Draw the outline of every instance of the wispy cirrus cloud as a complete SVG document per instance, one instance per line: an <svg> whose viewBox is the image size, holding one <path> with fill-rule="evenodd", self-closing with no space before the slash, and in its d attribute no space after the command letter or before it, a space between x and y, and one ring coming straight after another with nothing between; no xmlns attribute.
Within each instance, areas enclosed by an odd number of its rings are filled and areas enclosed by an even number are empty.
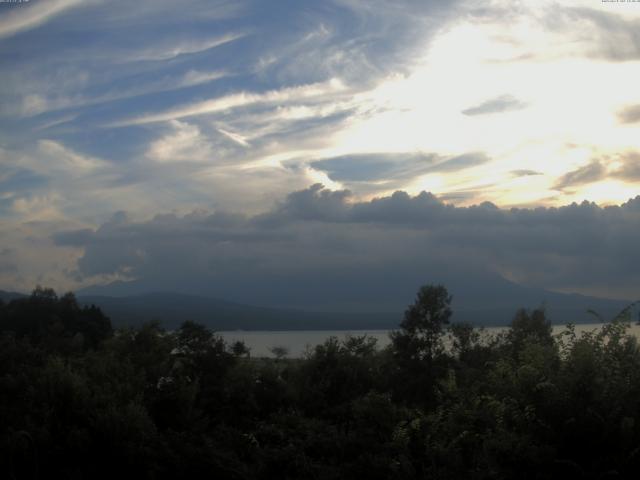
<svg viewBox="0 0 640 480"><path fill-rule="evenodd" d="M218 127L217 130L228 138L235 142L236 143L245 147L250 147L251 145L250 144L244 136L237 133L226 130L222 128Z"/></svg>
<svg viewBox="0 0 640 480"><path fill-rule="evenodd" d="M57 16L68 10L90 4L95 4L96 0L91 1L79 0L51 0L45 1L33 2L15 5L13 11L6 13L0 20L0 38L9 37L17 34L37 27L47 22Z"/></svg>
<svg viewBox="0 0 640 480"><path fill-rule="evenodd" d="M78 94L69 96L63 95L50 96L39 94L30 94L23 97L21 113L26 116L32 116L64 109L85 107L157 93L168 92L201 85L221 79L229 75L223 71L206 71L190 70L182 74L165 76L161 78L149 81L141 85L135 85L123 89L109 91L96 95L84 95Z"/></svg>
<svg viewBox="0 0 640 480"><path fill-rule="evenodd" d="M229 43L247 36L243 33L229 33L218 37L200 39L174 40L157 45L128 54L125 52L118 57L117 61L122 62L157 61L165 61L174 59L182 55L194 54L204 52Z"/></svg>
<svg viewBox="0 0 640 480"><path fill-rule="evenodd" d="M152 113L129 119L115 122L107 126L120 127L135 125L141 125L210 114L245 106L260 104L285 104L296 101L313 100L321 100L325 95L344 93L348 90L345 85L337 79L332 79L327 82L309 84L258 93L242 92L173 108L159 113Z"/></svg>

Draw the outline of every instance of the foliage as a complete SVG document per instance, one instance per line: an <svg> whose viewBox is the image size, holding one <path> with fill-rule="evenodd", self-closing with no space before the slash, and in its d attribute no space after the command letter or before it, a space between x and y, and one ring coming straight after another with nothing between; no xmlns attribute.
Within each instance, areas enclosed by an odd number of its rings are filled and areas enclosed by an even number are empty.
<svg viewBox="0 0 640 480"><path fill-rule="evenodd" d="M598 329L578 336L572 324L554 338L543 309L517 311L507 332L492 336L467 324L449 324L451 298L443 286L425 286L419 292L387 349L380 350L372 337L331 338L309 350L305 358L251 358L245 344L229 344L206 327L189 321L171 333L155 323L112 331L108 320L97 307L80 307L71 293L59 298L52 290L37 288L30 297L0 305L0 466L4 478L111 478L120 474L139 478L318 479L366 478L371 479L634 478L640 466L640 351L636 338L628 334L628 315L622 315Z"/></svg>
<svg viewBox="0 0 640 480"><path fill-rule="evenodd" d="M393 374L402 380L396 384L395 392L396 398L416 405L431 406L436 400L438 387L437 380L445 373L446 361L442 339L444 328L449 322L452 313L450 305L452 299L443 285L427 285L420 288L415 301L405 312L404 319L400 324L401 331L391 332L392 350L396 365L396 370Z"/></svg>

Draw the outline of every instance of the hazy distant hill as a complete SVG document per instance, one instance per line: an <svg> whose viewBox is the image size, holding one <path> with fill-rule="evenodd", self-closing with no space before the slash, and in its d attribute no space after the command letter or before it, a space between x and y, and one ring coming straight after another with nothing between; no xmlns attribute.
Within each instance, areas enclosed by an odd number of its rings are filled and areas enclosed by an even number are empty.
<svg viewBox="0 0 640 480"><path fill-rule="evenodd" d="M153 283L141 281L115 283L81 290L77 293L85 301L91 301L103 307L116 323L126 323L157 318L172 324L188 319L200 321L218 329L320 329L395 328L401 320L405 309L414 299L418 286L429 283L442 283L453 296L454 321L467 321L477 325L507 325L518 308L534 308L544 305L551 321L558 324L596 322L597 318L587 313L587 309L593 309L606 319L610 319L631 302L555 292L516 284L492 272L446 270L411 276L390 274L382 278L375 278L359 283L322 279L312 284L302 284L277 278L259 281L250 277L242 286L192 282L178 289L171 285L167 288L159 288ZM155 291L167 291L172 293L145 293Z"/></svg>
<svg viewBox="0 0 640 480"><path fill-rule="evenodd" d="M87 304L92 303L100 306L116 325L134 325L154 319L160 320L166 327L173 328L185 320L192 320L203 323L217 330L317 330L362 329L375 329L396 328L402 317L404 309L399 309L397 313L383 312L360 313L314 312L299 310L264 308L233 303L211 298L171 293L152 293L125 297L91 296L79 296L80 302ZM545 298L549 318L555 323L584 323L598 321L595 317L586 313L589 308L596 310L605 318L611 318L625 306L625 302L598 299L576 295L548 294ZM522 306L532 308L541 304L541 300L522 303L514 300L497 305L458 306L454 308L454 321L470 321L477 325L507 325L511 320L516 310Z"/></svg>
<svg viewBox="0 0 640 480"><path fill-rule="evenodd" d="M213 298L171 293L151 293L125 297L91 296L80 296L79 301L84 304L97 304L111 318L114 325L135 325L154 319L160 320L165 327L172 328L178 326L183 320L193 320L207 325L217 330L291 330L382 329L397 326L401 313L396 316L385 314L369 314L310 312L296 310L264 308L239 304Z"/></svg>
<svg viewBox="0 0 640 480"><path fill-rule="evenodd" d="M23 298L27 295L21 293L15 292L11 292L0 290L0 300L5 301L3 302L8 302L15 299Z"/></svg>
<svg viewBox="0 0 640 480"><path fill-rule="evenodd" d="M377 329L395 328L401 320L406 307L412 300L417 287L408 292L401 292L397 285L389 285L389 291L393 294L386 298L384 309L375 303L379 296L371 294L371 305L361 304L359 308L341 309L337 306L334 311L320 311L298 305L292 308L261 307L199 295L169 292L126 294L127 290L141 289L142 285L129 285L122 283L99 287L92 287L78 292L79 301L84 304L95 304L102 308L116 326L137 325L150 320L160 320L167 328L174 328L186 319L203 323L217 330L310 330ZM467 321L477 325L507 325L518 308L534 308L544 304L551 321L556 324L597 322L597 318L587 313L587 309L593 309L606 319L610 319L630 302L604 299L573 294L566 294L525 287L495 276L488 279L468 276L462 280L450 278L445 284L453 296L454 321ZM0 298L6 301L23 296L19 293L0 291ZM328 306L330 298L326 297Z"/></svg>

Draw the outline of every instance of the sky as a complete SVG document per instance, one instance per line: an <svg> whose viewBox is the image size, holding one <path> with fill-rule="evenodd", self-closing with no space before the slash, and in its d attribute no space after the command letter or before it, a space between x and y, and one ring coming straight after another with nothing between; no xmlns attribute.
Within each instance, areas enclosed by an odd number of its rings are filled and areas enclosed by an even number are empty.
<svg viewBox="0 0 640 480"><path fill-rule="evenodd" d="M327 304L349 301L349 294L376 280L381 287L397 279L437 279L451 272L485 272L527 286L620 299L636 299L640 285L640 149L640 2L606 2L599 0L304 1L33 0L0 4L0 289L29 291L38 283L64 290L124 281L148 289L188 290L240 299L251 288L253 302L287 304L287 292L295 285L297 299L324 292Z"/></svg>

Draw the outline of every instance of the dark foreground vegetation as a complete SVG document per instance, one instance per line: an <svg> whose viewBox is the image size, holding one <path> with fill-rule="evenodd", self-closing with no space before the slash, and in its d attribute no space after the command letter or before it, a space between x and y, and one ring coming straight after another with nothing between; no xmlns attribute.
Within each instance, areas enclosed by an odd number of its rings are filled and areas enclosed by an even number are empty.
<svg viewBox="0 0 640 480"><path fill-rule="evenodd" d="M555 338L542 310L517 312L509 330L491 338L467 325L450 324L450 299L444 287L429 286L421 288L414 304L409 307L390 347L379 352L372 338L329 339L302 359L253 359L242 343L229 345L204 326L188 321L174 332L164 331L157 323L114 331L100 309L79 307L72 294L58 298L52 290L36 289L31 297L0 305L0 477L11 479L179 478L262 479L385 479L636 478L640 469L640 354L635 337L626 335L625 318L619 318L594 333L577 336L570 325L562 335ZM451 348L444 349L443 337L452 336Z"/></svg>

